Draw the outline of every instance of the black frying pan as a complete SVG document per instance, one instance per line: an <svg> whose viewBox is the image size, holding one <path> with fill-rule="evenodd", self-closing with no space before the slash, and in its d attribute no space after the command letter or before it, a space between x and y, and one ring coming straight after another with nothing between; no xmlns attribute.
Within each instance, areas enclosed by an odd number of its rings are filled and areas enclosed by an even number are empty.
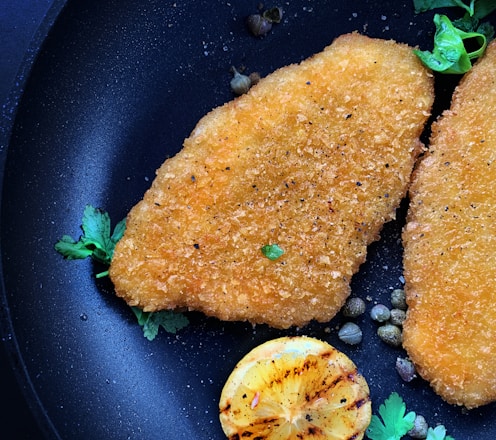
<svg viewBox="0 0 496 440"><path fill-rule="evenodd" d="M421 379L405 385L394 370L395 358L403 353L380 342L375 334L376 325L366 316L360 319L365 341L358 348L342 344L333 330L343 318L321 325L313 324L301 330L277 331L264 326L222 322L193 313L189 315L191 324L176 335L161 332L152 343L145 339L129 308L113 294L109 280L94 280L95 266L89 261L66 262L52 248L63 233L78 237L83 207L88 203L107 209L114 221L121 220L149 186L155 170L167 156L175 154L201 115L232 98L229 67L242 65L265 76L279 66L299 61L326 47L337 35L356 30L374 37L391 38L430 50L433 30L432 13L414 16L412 1L320 1L298 0L281 3L285 17L264 40L251 37L244 24L244 17L257 11L257 1L76 0L68 2L45 40L25 87L14 123L8 124L9 146L2 156L4 172L1 212L1 248L4 289L2 295L2 329L11 336L6 343L46 438L79 439L223 439L216 408L223 383L238 360L251 348L271 338L286 334L305 334L325 339L351 356L370 384L375 409L394 390L406 400L408 408L424 415L432 426L442 422L456 440L490 440L495 439L494 404L466 413L441 401ZM370 247L368 259L352 282L355 294L386 302L391 289L401 287L401 247L399 242L406 204L399 210L398 220L385 226L382 240ZM436 112L447 106L457 77L445 77L438 80Z"/></svg>

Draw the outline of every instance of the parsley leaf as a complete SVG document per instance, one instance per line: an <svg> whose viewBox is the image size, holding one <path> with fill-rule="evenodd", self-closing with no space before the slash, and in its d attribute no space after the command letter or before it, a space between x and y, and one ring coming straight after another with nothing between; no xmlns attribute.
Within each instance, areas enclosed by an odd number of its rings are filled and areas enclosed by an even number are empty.
<svg viewBox="0 0 496 440"><path fill-rule="evenodd" d="M436 32L434 38L434 48L432 52L426 51L414 50L414 52L426 66L435 71L446 73L462 74L471 69L472 65L471 60L481 56L484 52L487 45L487 39L484 34L475 32L466 32L460 29L456 28L448 17L444 15L436 14L434 17L434 23L436 26ZM477 44L476 50L468 53L464 43L468 39L474 40Z"/></svg>
<svg viewBox="0 0 496 440"><path fill-rule="evenodd" d="M442 425L440 425L435 428L429 428L427 434L426 440L454 440L454 438L446 435L446 428Z"/></svg>
<svg viewBox="0 0 496 440"><path fill-rule="evenodd" d="M372 416L370 425L367 429L367 436L372 440L400 440L409 430L413 428L416 415L413 411L405 415L406 410L406 406L402 398L394 391L379 408L379 413L383 421L376 415Z"/></svg>
<svg viewBox="0 0 496 440"><path fill-rule="evenodd" d="M496 0L476 0L475 3L474 17L478 19L481 19L485 17L491 13L496 10Z"/></svg>
<svg viewBox="0 0 496 440"><path fill-rule="evenodd" d="M261 248L261 250L264 256L265 256L271 260L275 260L277 259L284 254L284 250L281 248L276 244L271 244L273 245L266 245Z"/></svg>
<svg viewBox="0 0 496 440"><path fill-rule="evenodd" d="M65 258L70 260L75 259L83 259L89 257L93 254L93 250L86 247L86 246L81 240L77 242L69 235L63 235L61 239L55 244L55 249L65 257Z"/></svg>
<svg viewBox="0 0 496 440"><path fill-rule="evenodd" d="M108 213L98 208L87 205L84 210L81 228L83 233L77 242L70 235L64 235L55 245L55 249L68 260L81 259L89 257L105 265L110 265L114 252L115 246L124 234L126 226L126 219L120 220L111 234L111 221ZM167 332L175 333L189 324L187 317L182 314L171 311L145 312L136 307L131 307L138 320L139 325L143 328L144 335L149 341L153 340L158 333L159 327L164 328ZM108 275L108 270L96 275L97 279Z"/></svg>
<svg viewBox="0 0 496 440"><path fill-rule="evenodd" d="M160 325L166 331L173 334L185 327L189 324L189 320L183 314L174 312L170 310L166 310L155 312L145 312L141 309L137 307L131 307L137 319L140 326L142 326L144 335L150 341L154 339L158 333Z"/></svg>
<svg viewBox="0 0 496 440"><path fill-rule="evenodd" d="M467 33L473 32L481 34L485 36L488 42L494 39L495 31L494 27L488 22L479 23L481 22L477 17L466 14L461 18L456 20L452 22L454 26L462 31L469 32Z"/></svg>
<svg viewBox="0 0 496 440"><path fill-rule="evenodd" d="M470 15L474 14L475 5L476 1L471 0L469 5L465 4L462 0L414 0L414 4L415 12L419 13L438 8L449 7L460 7L466 10Z"/></svg>
<svg viewBox="0 0 496 440"><path fill-rule="evenodd" d="M459 7L465 10L463 17L452 22L447 16L437 14L433 17L436 28L433 52L416 50L414 51L422 62L431 69L438 72L454 74L462 74L471 69L473 60L483 55L489 41L493 40L495 33L495 28L488 22L480 23L480 20L496 10L496 0L471 0L469 4L462 0L413 0L416 13L424 12L432 9L446 7ZM467 46L475 46L475 50L467 51Z"/></svg>
<svg viewBox="0 0 496 440"><path fill-rule="evenodd" d="M121 220L116 226L111 235L111 223L108 213L90 205L86 205L84 212L82 222L83 235L77 241L65 234L55 245L55 249L67 259L71 260L76 259L82 259L90 257L99 262L108 265L112 258L115 246L124 233L125 227L125 219Z"/></svg>
<svg viewBox="0 0 496 440"><path fill-rule="evenodd" d="M481 19L493 12L496 8L496 0L471 0L469 4L461 0L413 0L415 11L416 13L420 13L437 8L452 7L460 7L464 9L466 14L477 19Z"/></svg>

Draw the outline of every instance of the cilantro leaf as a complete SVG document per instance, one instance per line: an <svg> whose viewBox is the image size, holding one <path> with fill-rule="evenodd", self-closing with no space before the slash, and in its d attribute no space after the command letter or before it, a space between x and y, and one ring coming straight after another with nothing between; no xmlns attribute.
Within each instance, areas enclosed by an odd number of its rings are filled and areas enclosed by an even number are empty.
<svg viewBox="0 0 496 440"><path fill-rule="evenodd" d="M427 51L413 50L416 54L425 65L435 71L446 73L462 74L471 69L472 65L471 60L482 55L487 45L487 39L484 34L475 32L465 32L460 29L456 28L448 17L444 15L436 14L434 17L434 22L436 26L436 32L434 38L434 48L432 52ZM477 44L477 49L468 53L464 44L464 40L473 39Z"/></svg>
<svg viewBox="0 0 496 440"><path fill-rule="evenodd" d="M379 408L379 413L383 421L376 415L372 416L370 425L367 429L367 436L372 440L399 440L414 426L414 422L416 415L413 411L405 415L406 410L406 406L402 398L394 391Z"/></svg>
<svg viewBox="0 0 496 440"><path fill-rule="evenodd" d="M430 427L429 428L427 434L426 440L454 440L454 438L446 435L446 428L442 425L440 425L435 428L434 429Z"/></svg>
<svg viewBox="0 0 496 440"><path fill-rule="evenodd" d="M271 244L273 245L264 245L261 249L262 252L264 256L265 256L271 260L275 260L277 259L284 254L284 250L281 248L276 244Z"/></svg>
<svg viewBox="0 0 496 440"><path fill-rule="evenodd" d="M124 233L125 227L125 219L121 220L116 226L112 234L110 218L107 212L87 204L84 210L81 229L82 228L83 233L78 241L65 234L55 245L55 249L67 259L71 260L76 259L82 259L90 257L99 262L108 265L112 258L115 246Z"/></svg>
<svg viewBox="0 0 496 440"><path fill-rule="evenodd" d="M167 310L156 312L145 312L141 309L137 307L131 307L138 321L138 323L143 329L144 336L150 341L154 339L158 333L160 326L164 328L167 332L175 334L179 330L185 327L190 323L187 317L182 314Z"/></svg>

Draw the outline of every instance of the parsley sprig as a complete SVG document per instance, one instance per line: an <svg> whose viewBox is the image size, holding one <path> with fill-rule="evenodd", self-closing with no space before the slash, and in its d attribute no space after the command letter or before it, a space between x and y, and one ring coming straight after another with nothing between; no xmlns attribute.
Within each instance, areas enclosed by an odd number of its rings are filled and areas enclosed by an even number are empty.
<svg viewBox="0 0 496 440"><path fill-rule="evenodd" d="M175 312L170 310L165 310L158 312L145 312L141 309L137 307L131 307L138 321L138 324L142 327L144 335L150 341L154 339L158 333L160 327L162 327L166 332L175 334L179 330L187 326L190 323L184 314Z"/></svg>
<svg viewBox="0 0 496 440"><path fill-rule="evenodd" d="M379 416L373 415L369 426L366 433L370 440L401 440L414 426L416 415L414 411L406 412L406 406L402 398L394 391L379 407ZM439 425L435 428L428 428L426 440L454 440L453 437L446 435L446 429L443 425Z"/></svg>
<svg viewBox="0 0 496 440"><path fill-rule="evenodd" d="M436 14L434 17L434 23L436 27L436 32L434 38L434 48L432 52L428 51L413 50L424 64L435 71L454 74L463 74L471 69L473 60L481 56L484 52L487 46L487 39L484 34L476 32L466 32L456 27L450 19L445 15ZM469 52L467 50L464 41L470 39L476 41L476 50Z"/></svg>
<svg viewBox="0 0 496 440"><path fill-rule="evenodd" d="M459 7L466 10L462 18L452 21L445 15L435 14L434 21L436 28L434 39L434 46L432 52L418 50L414 51L422 62L434 71L451 74L463 74L472 68L472 61L483 55L488 43L495 35L494 27L488 22L481 23L480 21L496 9L496 0L471 0L469 4L461 0L414 0L415 13L419 13L438 8L449 7ZM468 50L468 41L474 46L474 50Z"/></svg>
<svg viewBox="0 0 496 440"><path fill-rule="evenodd" d="M461 0L414 0L415 13L425 12L436 8L451 7L460 7L466 10L469 14L473 15L474 13L476 0L471 0L468 5Z"/></svg>
<svg viewBox="0 0 496 440"><path fill-rule="evenodd" d="M413 428L416 415L413 411L406 414L406 406L402 399L397 393L393 392L379 408L379 414L382 420L376 415L373 415L369 426L367 430L367 436L372 440L400 440L407 432Z"/></svg>
<svg viewBox="0 0 496 440"><path fill-rule="evenodd" d="M90 205L87 205L84 210L81 228L83 233L77 241L68 235L63 235L61 239L55 244L55 249L68 260L91 258L100 263L105 265L109 265L113 256L116 243L122 238L126 225L126 219L121 220L115 227L111 235L111 221L108 213ZM108 275L107 271L95 275L99 278Z"/></svg>
<svg viewBox="0 0 496 440"><path fill-rule="evenodd" d="M426 440L454 440L454 438L448 435L446 435L446 429L443 425L439 425L435 428L429 428L428 431L427 435Z"/></svg>
<svg viewBox="0 0 496 440"><path fill-rule="evenodd" d="M77 241L68 235L64 235L55 245L55 250L69 260L90 258L104 265L110 265L114 252L115 246L125 233L126 219L120 220L112 231L109 213L88 204L84 210L81 227L83 233ZM170 333L174 333L188 325L189 321L183 314L167 310L156 312L145 312L137 307L131 307L145 336L149 340L153 340L158 333L160 327ZM97 279L108 275L108 270L96 274Z"/></svg>

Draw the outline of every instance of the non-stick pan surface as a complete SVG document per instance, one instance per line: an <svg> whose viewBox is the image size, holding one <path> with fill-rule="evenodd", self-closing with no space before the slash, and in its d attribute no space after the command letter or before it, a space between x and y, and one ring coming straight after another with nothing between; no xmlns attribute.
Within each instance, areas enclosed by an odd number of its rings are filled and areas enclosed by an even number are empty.
<svg viewBox="0 0 496 440"><path fill-rule="evenodd" d="M200 117L213 108L233 98L229 86L231 66L243 66L264 76L280 66L299 61L325 48L337 35L356 30L372 37L391 38L430 50L433 36L432 12L415 16L412 1L283 1L284 19L263 39L252 37L243 22L247 15L258 12L258 1L81 0L68 2L46 39L30 73L11 131L10 143L3 159L5 165L1 209L1 249L4 289L2 323L37 416L48 438L77 439L224 439L218 420L218 400L224 382L239 359L255 345L282 334L305 334L325 339L349 355L369 382L375 409L394 390L405 399L408 408L424 415L431 426L442 423L456 440L493 440L496 436L495 405L467 412L445 403L420 379L404 384L394 369L395 359L404 353L377 340L376 326L366 315L358 321L364 331L364 342L357 348L340 343L334 328L343 320L339 316L329 323L282 331L240 323L227 323L192 313L189 326L174 335L163 332L152 342L145 339L130 309L113 294L111 282L93 277L98 269L89 260L67 262L53 250L54 243L65 233L78 238L84 205L91 204L107 210L114 222L122 219L149 186L157 168L167 156L175 154ZM367 261L353 280L353 293L374 302L387 302L391 289L402 287L400 234L406 206L406 200L395 221L385 226L381 241L370 247ZM448 105L457 77L438 77L436 113Z"/></svg>

